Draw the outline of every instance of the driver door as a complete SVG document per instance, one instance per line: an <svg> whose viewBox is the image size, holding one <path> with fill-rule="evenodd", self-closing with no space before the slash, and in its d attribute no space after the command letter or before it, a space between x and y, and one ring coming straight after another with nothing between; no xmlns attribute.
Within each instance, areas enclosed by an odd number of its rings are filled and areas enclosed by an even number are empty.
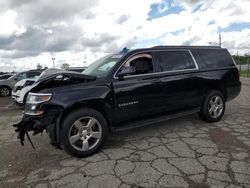
<svg viewBox="0 0 250 188"><path fill-rule="evenodd" d="M154 115L158 113L160 109L159 107L162 95L160 81L157 74L154 74L156 70L153 54L151 53L145 53L141 54L135 55L124 62L124 63L117 72L114 77L113 84L113 88L115 99L116 112L115 115L115 124L118 125L128 122L132 120L138 120L150 116ZM129 75L126 75L122 77L118 77L117 75L122 69L122 67L133 66L135 67L135 72Z"/></svg>

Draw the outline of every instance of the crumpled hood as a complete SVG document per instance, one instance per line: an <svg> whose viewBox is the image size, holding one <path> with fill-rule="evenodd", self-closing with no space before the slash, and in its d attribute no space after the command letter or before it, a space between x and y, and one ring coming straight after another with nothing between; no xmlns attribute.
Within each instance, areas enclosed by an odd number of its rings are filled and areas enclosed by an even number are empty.
<svg viewBox="0 0 250 188"><path fill-rule="evenodd" d="M28 79L24 79L20 81L15 84L15 88L17 86L24 86L27 81L35 81L38 79L36 78L26 78Z"/></svg>
<svg viewBox="0 0 250 188"><path fill-rule="evenodd" d="M55 78L59 76L65 77L69 77L80 78L90 80L95 80L96 78L95 76L85 75L84 74L71 71L57 70L53 70L55 71L51 71L45 72L39 77L35 83L41 82L47 80Z"/></svg>

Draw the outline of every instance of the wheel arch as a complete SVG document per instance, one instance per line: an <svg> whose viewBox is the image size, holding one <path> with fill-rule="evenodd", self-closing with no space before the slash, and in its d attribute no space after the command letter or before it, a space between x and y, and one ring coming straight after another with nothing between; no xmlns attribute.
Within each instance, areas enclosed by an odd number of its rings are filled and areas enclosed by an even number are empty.
<svg viewBox="0 0 250 188"><path fill-rule="evenodd" d="M203 100L202 100L203 102L205 98L208 93L212 90L216 90L222 93L222 94L226 101L227 99L227 91L225 85L222 83L217 81L213 81L215 82L208 83L206 89L205 87L205 91L204 93Z"/></svg>
<svg viewBox="0 0 250 188"><path fill-rule="evenodd" d="M2 87L6 87L11 91L12 90L10 86L6 85L0 85L0 89Z"/></svg>
<svg viewBox="0 0 250 188"><path fill-rule="evenodd" d="M111 108L110 105L105 102L101 100L95 101L97 100L89 100L87 101L79 102L72 105L64 109L61 114L60 125L61 128L62 124L62 123L67 116L67 115L73 111L78 110L82 108L90 108L95 110L102 114L105 119L106 119L109 129L112 125L112 119L109 112Z"/></svg>

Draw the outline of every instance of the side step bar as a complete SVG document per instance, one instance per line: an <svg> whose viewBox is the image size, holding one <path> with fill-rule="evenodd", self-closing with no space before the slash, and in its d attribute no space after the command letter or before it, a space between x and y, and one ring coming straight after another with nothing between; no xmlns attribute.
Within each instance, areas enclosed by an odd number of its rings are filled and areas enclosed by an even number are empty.
<svg viewBox="0 0 250 188"><path fill-rule="evenodd" d="M114 127L112 128L112 132L116 132L123 131L131 129L136 128L147 126L155 124L172 119L173 119L189 115L196 113L200 111L200 108L195 108L195 109L184 111L168 115L161 116L149 119L140 120L138 121L126 124L120 127Z"/></svg>

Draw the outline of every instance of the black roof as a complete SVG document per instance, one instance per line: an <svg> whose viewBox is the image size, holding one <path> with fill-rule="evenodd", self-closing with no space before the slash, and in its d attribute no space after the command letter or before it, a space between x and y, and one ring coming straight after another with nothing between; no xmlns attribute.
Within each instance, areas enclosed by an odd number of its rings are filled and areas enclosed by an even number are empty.
<svg viewBox="0 0 250 188"><path fill-rule="evenodd" d="M182 45L176 46L178 45L167 46L168 45L164 46L155 46L150 48L153 49L163 49L167 48L165 49L172 48L178 48L176 49L180 48L183 49L181 48L185 48L192 49L190 48L201 49L221 49L221 47L219 46L193 46L189 45L191 46L186 45Z"/></svg>
<svg viewBox="0 0 250 188"><path fill-rule="evenodd" d="M219 46L194 46L180 45L176 46L178 45L174 45L170 46L172 45L166 46L168 45L164 46L165 45L161 46L156 46L148 48L142 48L132 49L125 53L124 55L127 54L125 55L130 55L134 53L146 51L158 50L171 49L215 49L219 50L224 49Z"/></svg>

